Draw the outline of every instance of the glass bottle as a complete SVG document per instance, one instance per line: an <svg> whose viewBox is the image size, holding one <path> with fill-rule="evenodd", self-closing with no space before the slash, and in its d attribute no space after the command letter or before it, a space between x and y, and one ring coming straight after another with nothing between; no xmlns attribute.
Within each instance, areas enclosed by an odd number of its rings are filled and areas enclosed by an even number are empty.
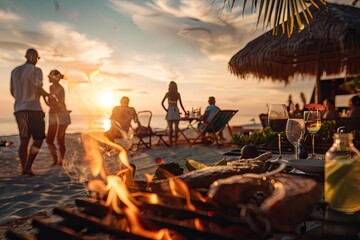
<svg viewBox="0 0 360 240"><path fill-rule="evenodd" d="M360 152L354 147L353 140L353 133L334 133L334 142L331 148L325 153L325 169L324 190L325 200L331 208L345 213L350 214L360 210Z"/></svg>

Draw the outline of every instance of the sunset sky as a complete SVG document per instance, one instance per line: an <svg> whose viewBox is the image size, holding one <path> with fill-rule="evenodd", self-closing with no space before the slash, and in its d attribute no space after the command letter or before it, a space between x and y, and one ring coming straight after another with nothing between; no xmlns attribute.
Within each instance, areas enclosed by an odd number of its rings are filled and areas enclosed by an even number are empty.
<svg viewBox="0 0 360 240"><path fill-rule="evenodd" d="M168 88L168 83L173 80L177 83L185 107L197 106L206 107L208 95L216 96L218 106L223 109L238 109L241 114L257 114L267 111L266 104L275 103L286 103L289 95L292 94L294 102L300 102L300 92L304 92L309 101L315 81L313 77L297 78L288 87L283 84L249 78L245 80L230 74L227 64L231 57L250 41L264 32L262 25L256 28L256 15L241 16L242 0L237 0L236 6L230 14L227 8L223 9L223 0L198 0L72 0L0 0L0 100L2 116L12 115L14 101L9 92L10 71L25 62L24 54L27 48L36 48L41 58L37 64L44 72L44 89L48 91L49 85L47 76L52 69L57 69L66 75L66 80L60 81L66 90L66 103L74 114L107 114L123 95L130 96L130 104L138 110L151 110L156 114L166 114L161 106L161 101ZM352 0L341 0L332 2L351 4ZM45 112L47 107L43 104Z"/></svg>

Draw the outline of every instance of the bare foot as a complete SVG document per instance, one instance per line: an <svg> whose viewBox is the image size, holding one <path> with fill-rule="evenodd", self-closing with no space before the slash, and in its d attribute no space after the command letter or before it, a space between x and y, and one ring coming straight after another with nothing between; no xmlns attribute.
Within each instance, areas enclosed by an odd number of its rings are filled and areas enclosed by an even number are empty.
<svg viewBox="0 0 360 240"><path fill-rule="evenodd" d="M29 171L25 170L21 173L24 175L36 176L36 174L31 170Z"/></svg>

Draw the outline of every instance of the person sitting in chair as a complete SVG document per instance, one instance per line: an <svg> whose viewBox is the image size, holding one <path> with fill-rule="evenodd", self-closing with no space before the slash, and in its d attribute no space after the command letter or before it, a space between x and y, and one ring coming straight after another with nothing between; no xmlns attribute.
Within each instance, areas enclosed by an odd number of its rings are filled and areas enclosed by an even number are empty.
<svg viewBox="0 0 360 240"><path fill-rule="evenodd" d="M354 96L348 100L348 104L349 108L348 117L350 119L356 119L356 120L360 119L360 97L357 95Z"/></svg>
<svg viewBox="0 0 360 240"><path fill-rule="evenodd" d="M339 118L339 114L337 110L336 111L335 103L332 99L328 98L326 98L325 100L324 98L323 105L327 108L322 116L322 118L325 120L337 120Z"/></svg>
<svg viewBox="0 0 360 240"><path fill-rule="evenodd" d="M113 108L111 118L110 116L111 122L111 128L104 134L110 139L108 140L114 141L114 138L123 138L121 131L128 133L131 126L131 121L133 120L136 124L138 121L137 116L135 108L131 107L129 107L129 101L130 101L128 97L125 96L121 98L120 102L120 106L116 106Z"/></svg>
<svg viewBox="0 0 360 240"><path fill-rule="evenodd" d="M204 113L199 119L198 130L201 131L202 131L214 116L220 109L220 108L215 105L216 101L214 96L210 96L208 99L209 106L207 106Z"/></svg>

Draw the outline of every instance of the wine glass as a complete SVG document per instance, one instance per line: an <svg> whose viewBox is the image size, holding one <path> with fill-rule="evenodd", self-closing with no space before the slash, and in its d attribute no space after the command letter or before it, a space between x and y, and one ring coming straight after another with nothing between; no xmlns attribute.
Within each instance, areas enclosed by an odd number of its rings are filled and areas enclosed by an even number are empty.
<svg viewBox="0 0 360 240"><path fill-rule="evenodd" d="M300 139L304 136L306 131L305 127L305 123L303 119L301 119L289 118L286 125L286 136L290 143L294 146L295 150L295 159L297 159L297 151L298 151L297 147L299 139Z"/></svg>
<svg viewBox="0 0 360 240"><path fill-rule="evenodd" d="M321 116L319 111L317 110L310 110L308 111L304 111L304 117L305 125L307 130L310 134L312 138L312 152L310 156L306 159L321 159L320 157L316 156L314 149L314 138L316 133L320 130L321 126Z"/></svg>
<svg viewBox="0 0 360 240"><path fill-rule="evenodd" d="M289 118L288 112L286 106L283 104L271 104L269 108L268 116L268 120L270 128L275 132L278 134L278 141L279 155L277 159L274 161L278 160L282 160L281 147L281 133L285 131L288 118Z"/></svg>

